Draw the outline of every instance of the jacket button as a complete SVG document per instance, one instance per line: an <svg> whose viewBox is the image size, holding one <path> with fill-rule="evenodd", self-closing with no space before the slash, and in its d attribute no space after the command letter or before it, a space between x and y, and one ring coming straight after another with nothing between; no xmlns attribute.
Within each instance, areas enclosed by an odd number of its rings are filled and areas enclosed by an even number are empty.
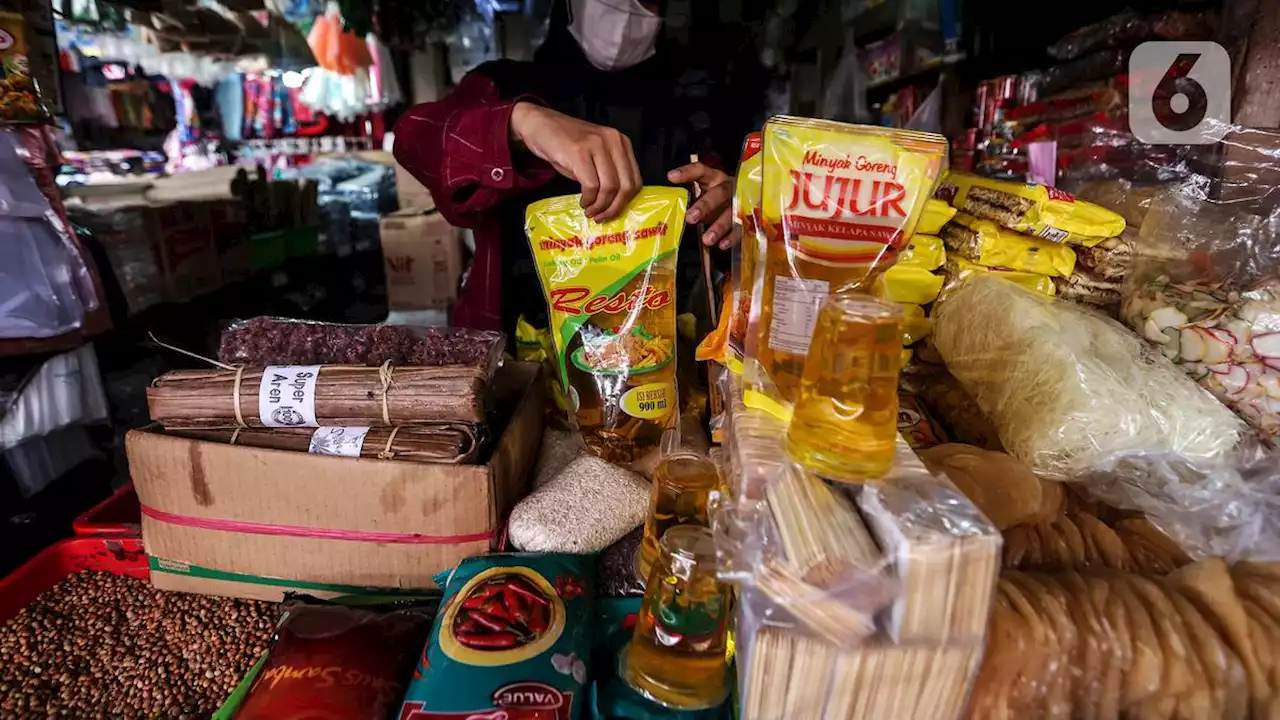
<svg viewBox="0 0 1280 720"><path fill-rule="evenodd" d="M491 178L496 182L501 182L505 176L505 171L501 168L493 168L491 171Z"/></svg>

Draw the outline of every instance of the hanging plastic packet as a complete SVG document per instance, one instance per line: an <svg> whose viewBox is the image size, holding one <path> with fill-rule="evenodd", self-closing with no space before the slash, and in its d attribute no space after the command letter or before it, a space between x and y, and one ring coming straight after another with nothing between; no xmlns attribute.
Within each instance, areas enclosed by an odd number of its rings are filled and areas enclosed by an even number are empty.
<svg viewBox="0 0 1280 720"><path fill-rule="evenodd" d="M949 251L973 262L988 267L1001 267L1019 271L1064 278L1070 277L1075 267L1076 253L1071 247L1011 231L989 220L982 220L966 213L959 213L941 230L941 236Z"/></svg>
<svg viewBox="0 0 1280 720"><path fill-rule="evenodd" d="M1093 246L1108 238L1117 236L1125 229L1124 219L1116 213L1088 202L1078 200L1067 192L1043 185L1003 181L952 172L938 190L936 195L958 209L971 215L996 222L1007 228L1055 242Z"/></svg>
<svg viewBox="0 0 1280 720"><path fill-rule="evenodd" d="M678 407L675 379L676 298L675 275L676 253L684 224L688 193L680 188L645 187L617 218L602 224L589 220L582 211L579 195L555 197L530 204L526 214L526 230L548 304L551 330L556 352L555 368L588 449L609 462L632 462L659 445L664 430L673 424Z"/></svg>
<svg viewBox="0 0 1280 720"><path fill-rule="evenodd" d="M762 277L761 311L754 333L754 348L748 347L746 403L786 420L796 395L819 307L829 294L867 291L879 273L892 264L912 234L947 159L947 142L941 135L778 116L768 121L764 133L761 227L766 240L765 258L757 272Z"/></svg>
<svg viewBox="0 0 1280 720"><path fill-rule="evenodd" d="M734 303L729 325L728 352L726 366L735 374L742 375L742 360L745 354L748 335L749 320L759 294L756 284L756 268L763 253L764 244L759 224L759 207L763 166L762 137L760 133L750 133L745 140L737 177L733 202L734 230L741 240L734 246L732 257L735 282L734 291Z"/></svg>
<svg viewBox="0 0 1280 720"><path fill-rule="evenodd" d="M916 233L928 235L937 235L941 228L955 216L957 212L955 208L949 205L946 201L930 197L925 203L924 210L916 228Z"/></svg>
<svg viewBox="0 0 1280 720"><path fill-rule="evenodd" d="M895 267L909 267L922 269L928 271L936 270L946 262L946 250L943 240L935 235L926 235L917 233L900 253Z"/></svg>
<svg viewBox="0 0 1280 720"><path fill-rule="evenodd" d="M958 257L952 257L946 264L945 284L938 298L944 300L963 282L970 277L990 273L1014 283L1026 289L1051 297L1056 295L1056 287L1050 277L1033 273L986 267Z"/></svg>
<svg viewBox="0 0 1280 720"><path fill-rule="evenodd" d="M915 267L902 267L894 265L884 273L886 291L880 295L897 303L924 305L933 302L938 296L944 284L943 276Z"/></svg>

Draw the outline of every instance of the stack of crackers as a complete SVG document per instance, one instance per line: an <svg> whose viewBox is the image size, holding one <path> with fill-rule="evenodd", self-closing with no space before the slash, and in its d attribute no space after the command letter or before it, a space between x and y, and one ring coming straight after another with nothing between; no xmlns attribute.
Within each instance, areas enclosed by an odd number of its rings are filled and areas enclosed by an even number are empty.
<svg viewBox="0 0 1280 720"><path fill-rule="evenodd" d="M1160 718L1275 718L1280 710L1280 617L1280 566L1241 564L1231 567L1215 558L1192 564L1164 577L1104 570L1042 574L1006 571L1000 582L984 660L969 706L968 717L976 719L1037 717Z"/></svg>

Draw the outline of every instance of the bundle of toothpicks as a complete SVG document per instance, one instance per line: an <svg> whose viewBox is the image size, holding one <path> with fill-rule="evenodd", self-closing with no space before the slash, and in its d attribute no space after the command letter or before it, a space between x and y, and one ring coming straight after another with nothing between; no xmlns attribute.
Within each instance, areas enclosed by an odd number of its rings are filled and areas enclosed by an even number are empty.
<svg viewBox="0 0 1280 720"><path fill-rule="evenodd" d="M979 667L997 579L1001 544L999 532L950 482L929 472L900 437L894 471L877 482L855 485L831 483L785 458L785 424L736 400L729 404L728 466L732 469L731 494L716 519L723 579L738 586L738 668L744 716L759 720L878 718L941 720L961 717Z"/></svg>

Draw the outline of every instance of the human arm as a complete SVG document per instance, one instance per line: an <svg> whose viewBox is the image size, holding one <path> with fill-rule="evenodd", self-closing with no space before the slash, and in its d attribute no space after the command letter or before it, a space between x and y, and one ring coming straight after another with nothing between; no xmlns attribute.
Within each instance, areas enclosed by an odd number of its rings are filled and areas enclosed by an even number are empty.
<svg viewBox="0 0 1280 720"><path fill-rule="evenodd" d="M446 97L438 101L414 106L395 124L396 140L393 152L398 163L429 189L439 209L450 223L462 227L475 227L482 215L511 197L549 182L556 174L551 165L533 156L521 153L510 139L511 118L516 105L523 102L536 103L537 99L526 94L504 99L496 85L484 72L483 66L466 75L458 86Z"/></svg>

